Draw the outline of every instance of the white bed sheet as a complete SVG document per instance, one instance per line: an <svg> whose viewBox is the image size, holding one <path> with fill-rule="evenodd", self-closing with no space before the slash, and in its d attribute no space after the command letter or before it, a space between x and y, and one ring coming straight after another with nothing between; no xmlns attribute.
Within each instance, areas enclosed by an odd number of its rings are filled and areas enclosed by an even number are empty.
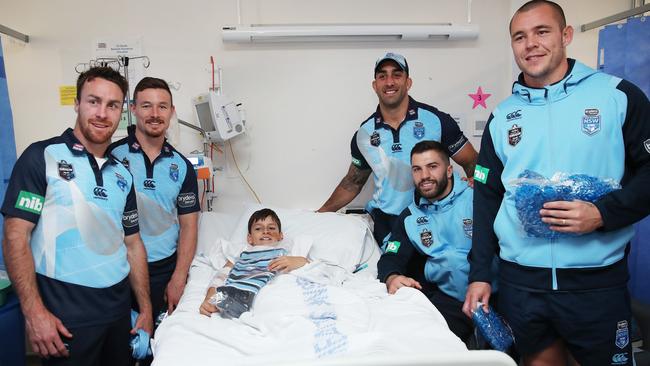
<svg viewBox="0 0 650 366"><path fill-rule="evenodd" d="M402 289L394 296L387 296L384 284L365 278L350 278L340 286L326 285L310 281L308 277L318 277L324 263L313 263L294 273L280 275L261 290L255 301L253 311L243 314L239 320L225 320L216 314L209 318L199 314L198 309L204 298L208 282L212 275L211 267L198 265L192 269L192 278L177 311L158 327L154 343L155 365L203 364L224 365L251 364L319 359L325 357L408 354L418 352L466 351L464 344L449 331L443 318L420 292L409 288Z"/></svg>
<svg viewBox="0 0 650 366"><path fill-rule="evenodd" d="M356 275L318 261L291 273L279 275L259 292L251 312L245 313L237 320L222 319L217 313L210 317L200 315L198 310L214 272L213 267L220 262L221 251L204 244L193 263L185 291L177 310L160 325L152 342L154 354L154 366L182 365L221 365L294 364L351 365L370 359L383 364L417 365L441 360L460 360L454 365L514 365L505 355L490 351L468 351L463 343L449 330L443 317L422 293L410 288L402 288L394 295L388 295L384 285L363 271Z"/></svg>

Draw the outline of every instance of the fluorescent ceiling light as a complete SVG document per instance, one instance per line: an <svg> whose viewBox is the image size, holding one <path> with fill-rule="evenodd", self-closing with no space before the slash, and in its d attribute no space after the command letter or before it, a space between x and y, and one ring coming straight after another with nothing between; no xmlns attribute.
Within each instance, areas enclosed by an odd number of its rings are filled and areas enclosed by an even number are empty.
<svg viewBox="0 0 650 366"><path fill-rule="evenodd" d="M462 25L454 25L450 23L439 23L435 24L359 24L279 25L245 25L227 26L222 28L223 42L245 43L262 42L276 43L283 42L338 42L395 41L428 41L477 39L479 31L479 26L470 24Z"/></svg>

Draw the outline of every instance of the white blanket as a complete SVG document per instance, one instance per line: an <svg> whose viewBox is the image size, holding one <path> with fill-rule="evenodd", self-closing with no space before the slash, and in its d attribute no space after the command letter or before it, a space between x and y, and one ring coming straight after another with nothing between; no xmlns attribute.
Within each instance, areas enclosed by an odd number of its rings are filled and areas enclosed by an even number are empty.
<svg viewBox="0 0 650 366"><path fill-rule="evenodd" d="M387 295L384 283L362 276L354 276L336 267L317 261L291 273L278 275L258 293L251 312L243 313L239 320L222 319L218 314L208 317L199 314L199 307L204 298L208 283L213 273L213 267L221 262L214 258L195 261L190 273L190 280L177 310L160 325L152 342L155 357L153 365L232 365L268 363L370 355L429 354L466 351L464 344L449 330L443 317L422 293L410 288L402 288L394 295Z"/></svg>

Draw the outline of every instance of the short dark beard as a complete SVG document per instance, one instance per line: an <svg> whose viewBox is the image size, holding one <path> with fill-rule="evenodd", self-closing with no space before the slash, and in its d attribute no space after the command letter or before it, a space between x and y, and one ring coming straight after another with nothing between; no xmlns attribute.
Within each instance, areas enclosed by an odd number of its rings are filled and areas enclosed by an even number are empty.
<svg viewBox="0 0 650 366"><path fill-rule="evenodd" d="M147 130L147 126L146 126L148 122L157 121L164 123L164 121L160 118L149 118L149 119L142 121L142 127L140 130L141 133L146 136L152 138L157 138L161 136L164 136L167 130L163 130L160 134L156 135L152 134L148 131Z"/></svg>
<svg viewBox="0 0 650 366"><path fill-rule="evenodd" d="M420 190L419 185L415 188L420 196L425 198L431 201L436 201L445 197L441 197L442 194L446 189L449 183L449 180L446 174L445 174L440 181L437 181L436 188L431 194L426 195Z"/></svg>

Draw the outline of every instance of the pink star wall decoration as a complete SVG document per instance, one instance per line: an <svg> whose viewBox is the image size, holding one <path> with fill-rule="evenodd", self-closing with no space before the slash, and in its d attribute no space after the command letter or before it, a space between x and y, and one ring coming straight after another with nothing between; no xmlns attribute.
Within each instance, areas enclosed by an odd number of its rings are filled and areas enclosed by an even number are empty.
<svg viewBox="0 0 650 366"><path fill-rule="evenodd" d="M479 105L483 106L482 107L487 109L486 103L486 99L490 97L492 95L483 92L481 86L479 86L477 92L474 94L469 94L467 95L473 99L473 106L472 108L474 109Z"/></svg>

